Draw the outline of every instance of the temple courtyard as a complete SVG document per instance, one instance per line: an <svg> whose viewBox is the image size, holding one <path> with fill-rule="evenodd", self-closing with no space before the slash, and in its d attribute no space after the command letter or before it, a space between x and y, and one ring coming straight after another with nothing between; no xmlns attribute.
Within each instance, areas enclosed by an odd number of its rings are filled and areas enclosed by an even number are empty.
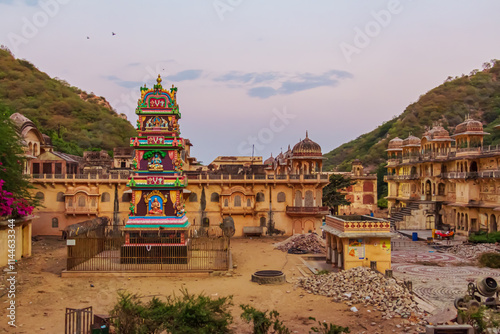
<svg viewBox="0 0 500 334"><path fill-rule="evenodd" d="M66 266L66 242L55 237L45 237L33 243L33 256L18 262L18 277L16 298L18 327L15 333L63 333L65 308L81 308L92 306L94 314L108 314L117 300L117 291L124 290L144 296L144 301L156 296L166 296L186 289L191 293L201 293L215 297L233 295L234 333L251 333L251 327L240 319L240 304L249 304L260 310L277 310L285 324L295 333L306 333L314 323L308 317L314 317L318 320L349 327L352 333L419 333L424 327L420 325L411 326L409 321L402 318L382 319L382 313L369 306L355 305L359 312L351 312L351 307L343 303L336 303L327 297L308 293L294 283L300 277L313 275L308 267L320 270L328 265L316 260L310 260L309 256L290 254L273 248L273 244L285 240L287 237L271 238L235 238L231 240L232 257L235 268L229 273L193 276L149 277L60 277ZM486 275L500 278L500 270L476 267L468 260L453 254L440 252L421 241L413 242L406 239L396 239L392 255L393 271L396 278L412 280L413 288L429 312L437 312L442 309L453 308L453 299L466 291L467 282ZM261 285L251 282L251 275L258 270L281 270L286 274L287 283L280 285ZM0 282L0 301L4 306L7 301L5 276ZM1 308L0 317L5 317L5 307ZM0 333L7 332L7 328L1 328Z"/></svg>

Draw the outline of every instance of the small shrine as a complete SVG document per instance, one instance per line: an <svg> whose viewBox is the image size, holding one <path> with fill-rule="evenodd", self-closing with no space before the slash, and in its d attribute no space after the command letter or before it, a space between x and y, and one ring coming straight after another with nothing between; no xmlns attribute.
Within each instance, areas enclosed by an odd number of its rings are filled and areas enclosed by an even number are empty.
<svg viewBox="0 0 500 334"><path fill-rule="evenodd" d="M177 88L164 89L161 84L162 80L159 74L157 82L151 90L145 86L140 88L141 95L136 110L138 116L137 125L138 136L130 139L130 144L135 150L133 162L133 172L130 177L128 185L132 192L129 217L125 227L125 242L121 248L121 263L187 263L188 228L190 224L186 215L183 194L183 190L187 184L187 179L183 174L183 168L184 162L180 155L185 143L183 138L179 137L180 133L178 121L182 117L176 99Z"/></svg>
<svg viewBox="0 0 500 334"><path fill-rule="evenodd" d="M322 228L326 235L326 244L327 248L326 257L327 262L332 264L335 268L346 270L359 266L368 267L383 273L387 270L391 270L391 238L396 237L397 233L392 233L389 221L365 215L326 215L325 224Z"/></svg>

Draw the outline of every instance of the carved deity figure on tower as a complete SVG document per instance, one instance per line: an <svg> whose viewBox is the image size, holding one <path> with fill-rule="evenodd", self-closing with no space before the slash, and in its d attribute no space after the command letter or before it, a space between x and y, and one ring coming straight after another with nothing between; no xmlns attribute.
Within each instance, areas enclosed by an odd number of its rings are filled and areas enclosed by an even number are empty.
<svg viewBox="0 0 500 334"><path fill-rule="evenodd" d="M163 214L163 210L162 210L160 202L159 203L158 198L155 197L153 201L151 202L150 203L151 208L148 213L154 215L159 215Z"/></svg>
<svg viewBox="0 0 500 334"><path fill-rule="evenodd" d="M163 167L161 158L158 153L155 153L154 157L152 157L150 162L148 164L149 170L163 170Z"/></svg>

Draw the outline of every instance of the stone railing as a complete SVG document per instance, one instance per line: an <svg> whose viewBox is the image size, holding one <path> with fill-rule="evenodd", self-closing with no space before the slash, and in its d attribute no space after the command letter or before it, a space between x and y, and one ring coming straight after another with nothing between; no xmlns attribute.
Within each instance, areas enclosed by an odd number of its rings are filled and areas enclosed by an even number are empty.
<svg viewBox="0 0 500 334"><path fill-rule="evenodd" d="M127 182L129 177L129 172L125 173L116 173L103 175L95 174L31 174L30 177L31 182L36 183L69 181L76 182L103 181L107 181L115 183L122 183Z"/></svg>
<svg viewBox="0 0 500 334"><path fill-rule="evenodd" d="M346 232L390 232L390 222L374 218L367 217L365 221L362 216L345 216L346 220L333 216L326 216L326 225L331 227L339 231ZM352 219L349 217L357 217L356 219Z"/></svg>
<svg viewBox="0 0 500 334"><path fill-rule="evenodd" d="M318 215L320 214L325 215L329 213L329 209L327 206L315 207L305 207L291 206L287 206L286 209L286 213L289 214L311 215Z"/></svg>
<svg viewBox="0 0 500 334"><path fill-rule="evenodd" d="M323 173L313 174L267 174L247 174L205 174L201 173L197 174L187 172L186 175L190 182L199 183L216 183L232 181L236 182L269 183L328 183L328 175Z"/></svg>
<svg viewBox="0 0 500 334"><path fill-rule="evenodd" d="M408 175L386 175L384 178L387 180L415 180L420 178L421 177L417 174L412 174Z"/></svg>
<svg viewBox="0 0 500 334"><path fill-rule="evenodd" d="M98 214L98 210L97 207L82 207L75 206L71 207L67 207L65 211L66 214Z"/></svg>

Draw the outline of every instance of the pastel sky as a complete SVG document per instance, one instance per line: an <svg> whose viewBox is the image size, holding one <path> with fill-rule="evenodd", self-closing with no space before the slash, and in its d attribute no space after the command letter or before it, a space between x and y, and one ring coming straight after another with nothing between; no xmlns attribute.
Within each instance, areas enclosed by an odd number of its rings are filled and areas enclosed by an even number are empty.
<svg viewBox="0 0 500 334"><path fill-rule="evenodd" d="M447 78L481 68L484 62L500 57L500 46L498 42L500 1L472 1L446 0L406 1L261 0L146 0L140 1L94 0L0 0L0 43L10 48L17 58L27 59L51 76L63 79L72 85L105 97L119 113L125 113L133 124L136 119L134 110L141 85L153 86L158 73L162 75L164 86L177 85L181 117L182 136L190 139L194 145L191 153L206 164L220 155L250 155L254 144L254 153L265 158L303 139L307 129L310 138L320 144L324 153L372 129L402 112L406 106Z"/></svg>

